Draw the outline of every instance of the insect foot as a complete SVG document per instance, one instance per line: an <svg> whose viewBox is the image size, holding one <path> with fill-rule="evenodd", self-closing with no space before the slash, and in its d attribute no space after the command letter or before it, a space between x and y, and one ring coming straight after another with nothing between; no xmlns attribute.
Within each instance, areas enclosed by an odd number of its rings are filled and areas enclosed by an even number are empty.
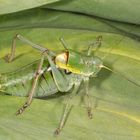
<svg viewBox="0 0 140 140"><path fill-rule="evenodd" d="M55 136L59 135L61 130L60 128L57 128L54 133Z"/></svg>
<svg viewBox="0 0 140 140"><path fill-rule="evenodd" d="M30 104L26 103L16 112L16 115L19 115L23 113L24 111L29 105Z"/></svg>
<svg viewBox="0 0 140 140"><path fill-rule="evenodd" d="M89 119L92 119L93 116L91 108L87 108L87 111Z"/></svg>
<svg viewBox="0 0 140 140"><path fill-rule="evenodd" d="M10 57L11 59L11 54L8 54L4 56L4 60L8 63L12 62L11 61Z"/></svg>

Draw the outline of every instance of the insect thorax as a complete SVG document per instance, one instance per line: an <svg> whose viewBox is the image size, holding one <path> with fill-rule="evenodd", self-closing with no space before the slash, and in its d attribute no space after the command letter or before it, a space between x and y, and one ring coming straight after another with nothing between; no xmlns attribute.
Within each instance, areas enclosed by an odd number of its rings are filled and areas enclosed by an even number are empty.
<svg viewBox="0 0 140 140"><path fill-rule="evenodd" d="M102 60L100 58L91 56L84 56L78 53L71 50L68 51L70 52L63 53L58 55L55 60L56 64L57 66L58 64L58 67L65 69L73 73L80 74L87 76L91 76L95 75L100 71L102 63Z"/></svg>

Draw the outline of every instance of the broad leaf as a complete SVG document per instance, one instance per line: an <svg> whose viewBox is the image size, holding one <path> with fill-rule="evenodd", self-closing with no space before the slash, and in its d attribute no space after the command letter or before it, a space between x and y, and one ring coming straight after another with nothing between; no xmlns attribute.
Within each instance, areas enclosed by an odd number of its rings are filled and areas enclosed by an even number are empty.
<svg viewBox="0 0 140 140"><path fill-rule="evenodd" d="M140 8L140 1L138 0L133 0L135 1L129 0L125 1L119 0L116 1L112 0L75 0L70 0L72 1L66 0L62 0L64 1L57 2L49 5L43 6L43 7L66 11L70 11L74 12L83 13L87 15L95 16L100 17L107 19L126 22L129 23L131 23L140 24L139 10Z"/></svg>
<svg viewBox="0 0 140 140"><path fill-rule="evenodd" d="M19 2L18 0L11 0L13 1L9 0L4 1L6 0L0 0L0 15L4 14L13 13L15 12L29 9L41 6L46 4L50 4L51 3L61 1L59 0L33 0L27 1L29 0L23 0Z"/></svg>
<svg viewBox="0 0 140 140"><path fill-rule="evenodd" d="M41 55L39 51L35 50L23 42L17 41L16 55L14 61L10 63L5 63L4 56L11 51L10 50L12 39L17 33L21 34L33 42L49 49L53 51L57 54L63 52L64 49L59 40L60 36L64 38L69 48L77 52L85 55L89 46L96 40L97 36L102 35L103 38L101 46L96 53L92 52L92 55L96 55L102 59L105 66L107 66L115 72L108 71L107 69L102 69L96 77L91 77L89 84L89 95L92 102L93 119L89 120L87 115L86 104L82 97L85 93L85 89L81 86L77 96L73 97L70 104L74 106L60 135L57 139L64 140L68 139L81 140L81 139L110 140L114 139L121 140L139 140L140 138L140 88L140 56L139 38L140 34L139 19L139 1L137 0L133 1L133 6L130 0L126 1L100 0L99 1L93 0L57 0L23 1L19 3L15 0L11 1L1 1L0 6L0 87L1 89L1 83L7 79L3 77L8 75L9 72L16 72L16 75L12 75L13 80L16 80L17 76L22 79L22 76L26 76L30 72L34 73ZM8 140L25 139L29 140L36 139L56 139L53 134L61 119L64 107L66 105L67 93L60 93L60 92L42 99L34 99L32 104L24 113L24 114L18 117L14 114L24 102L27 97L8 96L15 92L21 96L24 90L25 95L31 87L33 81L30 81L25 83L29 88L23 88L23 86L13 86L11 90L3 91L0 89L0 139ZM46 75L46 81L56 90L51 75ZM68 94L72 94L70 90Z"/></svg>
<svg viewBox="0 0 140 140"><path fill-rule="evenodd" d="M78 52L85 53L89 45L95 41L97 36L101 35L103 36L102 45L96 55L102 58L106 55L103 61L105 65L118 72L118 74L110 72L110 71L103 69L96 78L90 78L90 98L92 102L94 115L93 119L89 120L87 116L86 107L85 103L81 99L81 98L85 91L81 86L78 96L74 97L71 102L74 106L72 111L63 130L58 139L96 139L107 140L116 139L138 140L140 136L139 134L140 126L140 118L139 120L140 113L139 109L140 95L139 93L140 89L139 84L140 74L139 43L133 39L109 33L72 30L45 29L35 29L33 30L22 30L3 32L0 33L1 38L0 55L1 56L0 63L0 73L3 73L16 70L40 58L40 53L34 50L27 45L18 41L17 45L16 58L12 63L6 63L2 57L10 51L11 40L13 36L18 32L35 43L39 44L52 50L57 53L61 52L64 49L59 41L59 37L63 37L66 41L70 48ZM53 135L54 130L56 129L62 116L63 108L66 102L67 95L59 97L60 93L53 97L48 97L46 100L36 99L35 98L31 106L23 115L16 117L14 114L18 108L22 105L26 98L21 98L14 96L8 96L1 93L0 100L0 116L1 114L0 122L1 126L0 131L0 138L3 139L45 139L56 139ZM125 77L126 77L133 82L128 81Z"/></svg>

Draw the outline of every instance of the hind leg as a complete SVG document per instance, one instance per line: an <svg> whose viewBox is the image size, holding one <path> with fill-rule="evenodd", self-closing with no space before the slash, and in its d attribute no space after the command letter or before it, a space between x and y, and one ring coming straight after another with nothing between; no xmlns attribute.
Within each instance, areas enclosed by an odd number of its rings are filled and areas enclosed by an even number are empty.
<svg viewBox="0 0 140 140"><path fill-rule="evenodd" d="M13 61L14 57L15 57L16 47L16 41L19 40L29 45L33 48L38 50L42 52L47 51L48 51L50 55L55 56L55 54L51 51L46 48L44 48L32 42L25 38L21 35L20 34L16 34L16 36L14 37L12 42L11 53L7 54L5 57L6 62L10 62Z"/></svg>
<svg viewBox="0 0 140 140"><path fill-rule="evenodd" d="M43 53L41 60L39 64L36 72L35 75L33 82L32 87L28 94L28 97L26 101L22 107L16 112L16 115L22 114L27 107L29 107L32 101L34 93L35 93L37 84L39 78L42 73L42 71L41 71L44 60L44 55Z"/></svg>

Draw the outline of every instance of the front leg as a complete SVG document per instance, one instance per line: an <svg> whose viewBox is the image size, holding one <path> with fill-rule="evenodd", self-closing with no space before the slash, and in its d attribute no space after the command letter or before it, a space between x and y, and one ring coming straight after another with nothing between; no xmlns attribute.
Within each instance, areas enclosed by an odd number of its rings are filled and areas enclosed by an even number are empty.
<svg viewBox="0 0 140 140"><path fill-rule="evenodd" d="M102 36L98 36L95 42L92 43L89 47L87 51L87 56L90 56L91 54L91 50L92 52L93 47L95 47L95 51L96 51L100 48L102 39Z"/></svg>

